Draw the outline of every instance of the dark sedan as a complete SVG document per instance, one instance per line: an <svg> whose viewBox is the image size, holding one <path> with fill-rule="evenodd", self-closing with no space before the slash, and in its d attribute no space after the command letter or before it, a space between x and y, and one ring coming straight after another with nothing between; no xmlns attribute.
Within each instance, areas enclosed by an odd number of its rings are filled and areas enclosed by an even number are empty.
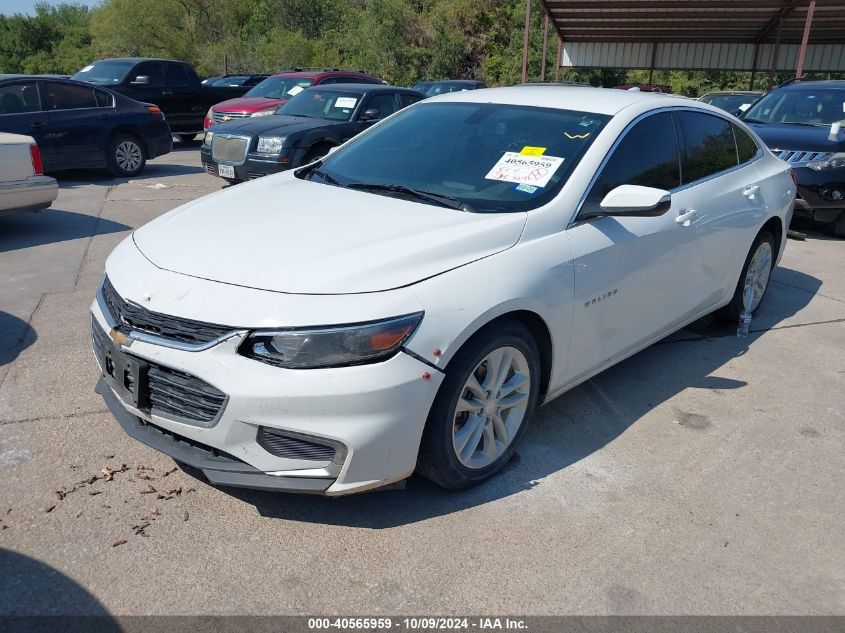
<svg viewBox="0 0 845 633"><path fill-rule="evenodd" d="M0 75L0 131L33 136L40 149L45 172L82 168L106 168L116 176L135 176L142 171L147 160L170 152L172 147L171 131L160 109L156 106L139 102L106 89L95 87L87 83L47 76Z"/></svg>
<svg viewBox="0 0 845 633"><path fill-rule="evenodd" d="M356 135L374 123L405 107L423 99L423 95L410 89L379 85L355 84L335 84L306 89L292 98L272 115L213 125L207 132L201 151L202 164L209 174L221 177L231 182L240 182L310 163L326 155L330 150Z"/></svg>
<svg viewBox="0 0 845 633"><path fill-rule="evenodd" d="M422 93L427 97L437 96L437 95L470 90L482 89L487 87L484 82L477 80L439 80L437 81L425 81L417 83L413 89Z"/></svg>

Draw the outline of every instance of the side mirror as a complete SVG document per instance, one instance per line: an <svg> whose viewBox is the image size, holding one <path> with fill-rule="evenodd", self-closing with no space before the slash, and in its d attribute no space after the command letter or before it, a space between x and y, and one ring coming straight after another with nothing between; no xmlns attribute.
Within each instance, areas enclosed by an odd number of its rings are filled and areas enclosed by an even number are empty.
<svg viewBox="0 0 845 633"><path fill-rule="evenodd" d="M375 109L366 109L361 116L361 120L366 121L373 121L378 119L380 115L379 110Z"/></svg>
<svg viewBox="0 0 845 633"><path fill-rule="evenodd" d="M613 216L657 217L668 211L671 206L671 196L668 191L650 187L626 184L618 186L609 192L601 202L600 206L605 215Z"/></svg>
<svg viewBox="0 0 845 633"><path fill-rule="evenodd" d="M150 77L148 76L140 75L135 77L135 78L131 83L131 85L150 85Z"/></svg>

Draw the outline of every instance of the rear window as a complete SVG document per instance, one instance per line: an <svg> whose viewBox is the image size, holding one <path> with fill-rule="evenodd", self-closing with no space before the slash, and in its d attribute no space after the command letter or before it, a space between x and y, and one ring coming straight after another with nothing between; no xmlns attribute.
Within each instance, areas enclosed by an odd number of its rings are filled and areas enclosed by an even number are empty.
<svg viewBox="0 0 845 633"><path fill-rule="evenodd" d="M313 78L300 78L268 77L256 85L245 93L244 97L260 97L280 99L289 99L313 84Z"/></svg>
<svg viewBox="0 0 845 633"><path fill-rule="evenodd" d="M745 114L743 118L746 122L777 123L793 123L829 127L833 122L840 121L845 117L845 90L814 88L811 83L807 87L796 89L787 89L775 90L760 98Z"/></svg>
<svg viewBox="0 0 845 633"><path fill-rule="evenodd" d="M733 129L736 142L739 162L741 164L749 161L756 156L759 150L758 145L750 135L738 126L733 125Z"/></svg>
<svg viewBox="0 0 845 633"><path fill-rule="evenodd" d="M676 113L683 142L682 163L682 176L684 183L693 182L737 166L737 152L731 125L728 121L717 116L697 112L683 111Z"/></svg>

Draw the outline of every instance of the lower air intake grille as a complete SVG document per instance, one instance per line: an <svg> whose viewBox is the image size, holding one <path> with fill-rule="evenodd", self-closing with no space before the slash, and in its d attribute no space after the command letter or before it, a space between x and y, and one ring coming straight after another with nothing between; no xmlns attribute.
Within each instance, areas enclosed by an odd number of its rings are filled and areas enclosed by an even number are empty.
<svg viewBox="0 0 845 633"><path fill-rule="evenodd" d="M258 444L273 455L290 459L321 461L332 461L335 456L335 449L331 446L310 441L296 437L281 434L281 433L265 427L260 427L257 437Z"/></svg>
<svg viewBox="0 0 845 633"><path fill-rule="evenodd" d="M215 421L226 400L226 395L214 387L194 376L177 370L158 365L150 364L148 371L148 381L150 413L167 419L182 420L191 424L208 427Z"/></svg>

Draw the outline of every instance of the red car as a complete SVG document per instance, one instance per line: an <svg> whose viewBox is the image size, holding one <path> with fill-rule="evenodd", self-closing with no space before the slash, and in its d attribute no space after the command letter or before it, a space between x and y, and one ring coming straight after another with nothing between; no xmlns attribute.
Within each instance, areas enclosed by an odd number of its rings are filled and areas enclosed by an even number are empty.
<svg viewBox="0 0 845 633"><path fill-rule="evenodd" d="M362 71L343 71L336 69L310 70L295 69L268 77L246 92L243 97L227 100L216 104L209 109L204 120L204 129L208 129L212 124L250 117L269 115L289 99L308 87L333 83L345 83L385 84L385 82Z"/></svg>

